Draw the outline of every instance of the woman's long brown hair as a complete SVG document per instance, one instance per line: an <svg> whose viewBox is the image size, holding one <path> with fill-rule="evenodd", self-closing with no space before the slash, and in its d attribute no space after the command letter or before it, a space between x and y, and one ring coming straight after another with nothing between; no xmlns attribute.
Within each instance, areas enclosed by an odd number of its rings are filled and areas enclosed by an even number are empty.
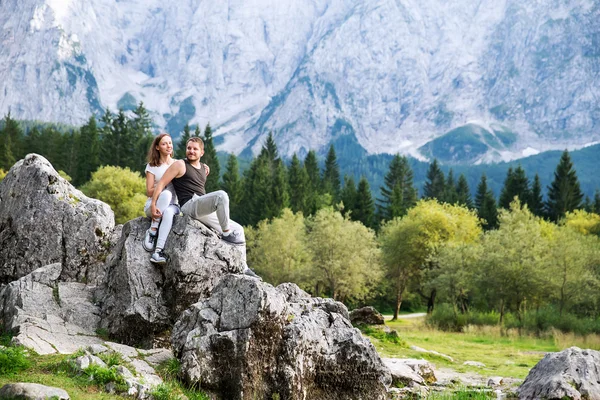
<svg viewBox="0 0 600 400"><path fill-rule="evenodd" d="M155 167L160 165L160 152L156 148L159 144L162 139L166 136L171 137L168 133L162 133L155 137L149 150L147 156L147 160L150 166Z"/></svg>

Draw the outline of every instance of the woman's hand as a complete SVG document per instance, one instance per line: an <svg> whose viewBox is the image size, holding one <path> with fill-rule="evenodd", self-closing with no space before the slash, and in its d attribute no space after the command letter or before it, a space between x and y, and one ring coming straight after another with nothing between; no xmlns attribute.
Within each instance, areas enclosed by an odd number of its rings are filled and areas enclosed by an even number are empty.
<svg viewBox="0 0 600 400"><path fill-rule="evenodd" d="M157 208L155 203L152 203L151 206L151 210L152 218L155 219L159 219L163 216L162 215L161 211Z"/></svg>
<svg viewBox="0 0 600 400"><path fill-rule="evenodd" d="M203 163L205 169L206 175L207 177L210 173L210 168L207 164Z"/></svg>

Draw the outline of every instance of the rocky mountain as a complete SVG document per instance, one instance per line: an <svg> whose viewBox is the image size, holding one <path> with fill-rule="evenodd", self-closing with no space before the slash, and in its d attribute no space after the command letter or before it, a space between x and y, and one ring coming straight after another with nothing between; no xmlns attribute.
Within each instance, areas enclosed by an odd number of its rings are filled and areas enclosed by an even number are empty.
<svg viewBox="0 0 600 400"><path fill-rule="evenodd" d="M221 151L256 152L269 131L273 131L282 154L325 148L334 140L350 141L370 154L402 152L421 159L436 157L447 163L477 163L518 158L551 149L578 148L600 140L600 3L593 0L476 1L406 0L309 0L302 2L266 0L208 2L200 0L166 3L155 0L25 0L0 2L0 113L11 111L15 118L80 123L107 107L130 109L141 100L150 109L157 127L175 133L187 122L214 126Z"/></svg>

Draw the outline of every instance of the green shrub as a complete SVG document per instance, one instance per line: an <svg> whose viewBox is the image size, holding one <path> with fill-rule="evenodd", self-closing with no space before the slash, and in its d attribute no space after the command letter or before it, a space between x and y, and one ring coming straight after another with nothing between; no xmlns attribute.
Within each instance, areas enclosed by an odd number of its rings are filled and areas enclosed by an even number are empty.
<svg viewBox="0 0 600 400"><path fill-rule="evenodd" d="M137 173L132 171L128 168L122 168L114 166L105 166L100 168L92 174L92 179L80 188L87 196L98 199L105 202L111 207L115 214L115 219L116 223L124 223L129 220L143 215L143 208L146 200L145 191L145 180Z"/></svg>
<svg viewBox="0 0 600 400"><path fill-rule="evenodd" d="M0 376L13 374L19 371L28 369L30 365L30 361L27 356L23 347L7 347L0 350Z"/></svg>
<svg viewBox="0 0 600 400"><path fill-rule="evenodd" d="M156 400L181 400L182 398L181 396L175 393L176 390L177 389L168 384L164 383L157 386L151 393L152 397Z"/></svg>
<svg viewBox="0 0 600 400"><path fill-rule="evenodd" d="M96 364L93 364L83 370L83 373L90 378L93 383L103 386L109 383L114 382L116 385L116 390L119 392L125 392L128 388L126 383L123 377L118 374L117 370L113 367L109 368L100 366Z"/></svg>
<svg viewBox="0 0 600 400"><path fill-rule="evenodd" d="M180 361L176 358L171 358L159 364L157 371L161 377L165 380L171 381L176 380L181 369L181 365Z"/></svg>
<svg viewBox="0 0 600 400"><path fill-rule="evenodd" d="M428 324L444 331L451 331L460 332L468 323L468 319L466 314L455 313L455 312L452 306L448 304L442 303L435 307L433 312L427 316L426 321Z"/></svg>
<svg viewBox="0 0 600 400"><path fill-rule="evenodd" d="M109 351L111 352L106 352L98 354L98 356L101 360L105 362L109 368L113 366L122 365L126 364L121 354L117 352Z"/></svg>

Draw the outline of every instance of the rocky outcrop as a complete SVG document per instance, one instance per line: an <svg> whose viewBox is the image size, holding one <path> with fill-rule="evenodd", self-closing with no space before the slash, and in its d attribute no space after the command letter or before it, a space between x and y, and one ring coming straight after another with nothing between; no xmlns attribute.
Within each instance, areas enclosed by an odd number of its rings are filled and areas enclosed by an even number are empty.
<svg viewBox="0 0 600 400"><path fill-rule="evenodd" d="M59 262L38 269L0 289L0 325L14 334L13 343L34 349L38 354L61 353L65 354L74 353L79 347L102 342L95 334L100 321L100 308L94 303L93 288L79 282L60 282L59 277L62 270Z"/></svg>
<svg viewBox="0 0 600 400"><path fill-rule="evenodd" d="M210 298L195 304L184 312L174 328L172 339L174 350L181 360L183 377L190 383L198 385L220 398L237 399L271 398L290 399L386 399L386 388L391 382L389 371L382 362L372 344L350 325L346 306L330 299L313 298L292 284L284 284L277 287L243 276L227 275L215 287Z"/></svg>
<svg viewBox="0 0 600 400"><path fill-rule="evenodd" d="M217 281L224 275L230 273L241 273L244 267L239 249L220 240L215 233L199 222L186 217L176 217L172 230L168 238L165 251L169 256L169 262L162 267L150 263L150 255L141 246L145 231L149 226L149 219L141 218L130 221L123 226L122 235L107 261L106 280L101 301L102 305L102 328L108 330L110 336L129 344L148 345L154 335L172 327L182 311L202 298L208 297Z"/></svg>
<svg viewBox="0 0 600 400"><path fill-rule="evenodd" d="M114 226L114 214L108 205L98 200L88 198L59 175L45 158L36 154L30 154L14 165L0 184L0 283L8 283L24 276L39 268L49 264L61 263L60 277L62 281L94 281L99 272L94 268L102 264L107 252L108 239Z"/></svg>
<svg viewBox="0 0 600 400"><path fill-rule="evenodd" d="M572 347L560 352L547 354L530 372L526 379L516 392L520 400L544 398L548 399L579 399L600 400L600 352L592 350L583 350L576 347Z"/></svg>
<svg viewBox="0 0 600 400"><path fill-rule="evenodd" d="M349 315L351 323L355 326L362 325L384 325L385 321L383 315L377 311L374 307L370 306L366 306L358 309L353 310Z"/></svg>
<svg viewBox="0 0 600 400"><path fill-rule="evenodd" d="M46 399L65 400L69 400L70 397L66 391L62 389L33 383L12 383L3 386L0 390L0 399L39 400Z"/></svg>

